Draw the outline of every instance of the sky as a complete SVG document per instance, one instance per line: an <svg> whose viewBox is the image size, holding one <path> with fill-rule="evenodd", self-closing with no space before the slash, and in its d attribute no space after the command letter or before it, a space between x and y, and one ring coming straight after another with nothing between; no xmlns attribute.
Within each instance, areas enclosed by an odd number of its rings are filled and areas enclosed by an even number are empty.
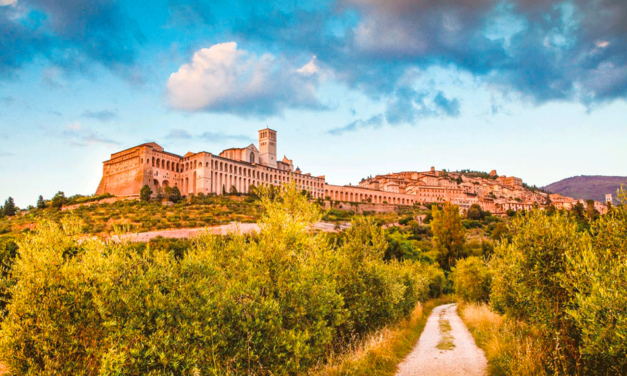
<svg viewBox="0 0 627 376"><path fill-rule="evenodd" d="M542 186L575 175L627 175L627 2L623 0L343 0L313 1L185 0L181 1L37 0L0 0L0 204L11 195L20 207L34 205L39 195L50 198L59 190L69 194L94 194L102 174L102 164L112 153L152 140L175 154L204 151L216 154L229 147L244 147L256 141L258 129L269 127L278 131L278 154L289 158L305 172L326 176L328 184L356 184L366 176L399 171L437 169L491 171L521 178L530 185Z"/></svg>

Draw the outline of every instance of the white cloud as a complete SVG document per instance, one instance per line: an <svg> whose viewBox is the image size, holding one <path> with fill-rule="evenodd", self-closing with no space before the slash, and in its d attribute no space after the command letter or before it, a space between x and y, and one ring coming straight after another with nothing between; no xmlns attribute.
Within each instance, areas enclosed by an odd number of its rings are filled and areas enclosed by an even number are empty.
<svg viewBox="0 0 627 376"><path fill-rule="evenodd" d="M196 52L189 63L182 65L177 72L171 74L166 85L166 90L170 105L175 108L188 111L203 111L232 113L242 116L252 115L262 117L279 113L288 108L306 108L319 109L324 107L318 101L316 93L318 78L311 71L314 67L305 65L302 72L294 67L288 62L271 54L256 55L245 50L238 50L236 42L229 42L202 49ZM306 72L311 74L301 74Z"/></svg>
<svg viewBox="0 0 627 376"><path fill-rule="evenodd" d="M316 63L316 56L312 56L314 57L305 65L297 70L297 72L305 76L310 76L319 72L319 68Z"/></svg>
<svg viewBox="0 0 627 376"><path fill-rule="evenodd" d="M595 43L597 47L601 48L605 48L611 44L607 41L598 41Z"/></svg>
<svg viewBox="0 0 627 376"><path fill-rule="evenodd" d="M6 6L13 5L17 3L17 0L0 0L0 6Z"/></svg>

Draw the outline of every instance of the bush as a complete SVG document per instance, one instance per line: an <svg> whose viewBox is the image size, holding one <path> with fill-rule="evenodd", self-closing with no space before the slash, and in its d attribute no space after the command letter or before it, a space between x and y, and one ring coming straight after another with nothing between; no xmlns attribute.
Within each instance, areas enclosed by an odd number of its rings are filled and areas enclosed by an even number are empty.
<svg viewBox="0 0 627 376"><path fill-rule="evenodd" d="M550 215L537 211L514 218L511 230L511 243L500 243L495 249L494 258L491 263L493 279L491 298L493 306L513 317L524 320L537 328L551 344L553 362L552 367L557 373L599 375L627 373L627 310L627 298L624 293L624 288L627 284L627 207L622 206L591 223L589 231L580 231L581 227L576 217L557 213Z"/></svg>
<svg viewBox="0 0 627 376"><path fill-rule="evenodd" d="M341 247L336 254L333 263L333 270L338 286L338 290L343 297L348 317L340 329L341 335L345 340L356 335L360 336L373 331L408 314L417 302L425 299L429 294L430 277L437 278L438 276L427 272L423 264L407 261L402 263L395 261L388 263L382 262L387 244L383 230L375 225L373 219L368 217L357 217L352 223L351 227L344 232Z"/></svg>
<svg viewBox="0 0 627 376"><path fill-rule="evenodd" d="M49 221L40 224L35 234L27 235L19 243L19 254L14 263L9 291L12 295L0 333L0 362L7 364L15 374L80 374L84 375L143 374L245 374L268 375L303 374L335 345L366 334L409 313L417 302L426 298L432 277L439 278L436 270L411 261L386 263L382 259L387 246L383 232L369 220L361 219L348 231L342 247L331 246L326 234L309 232L310 225L321 217L319 210L292 186L274 198L260 192L265 210L258 235L252 236L235 234L224 237L207 233L194 240L192 247L183 242L157 239L147 246L134 246L80 237L82 225L76 218L65 217L60 225Z"/></svg>
<svg viewBox="0 0 627 376"><path fill-rule="evenodd" d="M477 257L469 257L466 259L460 260L452 270L452 279L455 293L464 300L470 302L486 302L489 300L490 288L490 271L484 261Z"/></svg>

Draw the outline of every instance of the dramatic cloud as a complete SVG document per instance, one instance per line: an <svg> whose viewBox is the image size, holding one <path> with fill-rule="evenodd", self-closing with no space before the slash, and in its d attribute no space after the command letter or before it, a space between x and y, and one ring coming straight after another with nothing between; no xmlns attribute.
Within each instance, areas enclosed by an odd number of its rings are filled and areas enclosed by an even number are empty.
<svg viewBox="0 0 627 376"><path fill-rule="evenodd" d="M225 141L251 142L253 141L249 136L241 135L230 135L222 133L214 132L204 132L198 135L192 135L187 131L183 129L172 129L166 138L170 139L193 140L201 140L209 142L217 143Z"/></svg>
<svg viewBox="0 0 627 376"><path fill-rule="evenodd" d="M106 122L114 119L118 117L116 113L109 110L95 111L93 111L85 110L81 116L83 117L95 119L104 122Z"/></svg>
<svg viewBox="0 0 627 376"><path fill-rule="evenodd" d="M564 1L542 0L339 0L334 4L321 9L276 11L240 24L234 31L243 38L297 54L310 53L334 71L334 77L376 99L392 97L407 69L450 66L469 72L489 86L505 92L517 92L537 103L555 100L581 101L588 104L627 97L627 2L620 0L576 0Z"/></svg>
<svg viewBox="0 0 627 376"><path fill-rule="evenodd" d="M310 63L300 68L291 66L288 62L269 54L258 56L244 50L237 50L237 43L231 42L216 45L200 50L194 54L190 63L181 66L179 70L171 75L166 86L171 106L181 110L231 113L242 116L253 116L262 118L271 115L281 114L287 108L321 109L325 107L317 100L316 91L318 81L316 72Z"/></svg>
<svg viewBox="0 0 627 376"><path fill-rule="evenodd" d="M70 0L66 1L46 0L20 0L12 5L0 7L0 47L0 74L6 76L38 56L46 57L56 66L67 72L79 71L89 69L92 61L126 75L131 75L125 68L131 66L136 60L135 46L144 39L136 23L128 18L121 10L117 0Z"/></svg>

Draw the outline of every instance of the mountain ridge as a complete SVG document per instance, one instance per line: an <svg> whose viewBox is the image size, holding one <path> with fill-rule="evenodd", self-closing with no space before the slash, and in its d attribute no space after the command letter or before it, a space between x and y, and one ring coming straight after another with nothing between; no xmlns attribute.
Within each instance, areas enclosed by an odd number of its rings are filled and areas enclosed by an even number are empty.
<svg viewBox="0 0 627 376"><path fill-rule="evenodd" d="M614 176L592 175L581 175L569 177L547 185L541 188L552 193L557 193L577 199L590 199L602 202L605 202L605 195L609 193L613 194L614 203L616 203L617 190L621 187L621 183L627 186L627 176Z"/></svg>

